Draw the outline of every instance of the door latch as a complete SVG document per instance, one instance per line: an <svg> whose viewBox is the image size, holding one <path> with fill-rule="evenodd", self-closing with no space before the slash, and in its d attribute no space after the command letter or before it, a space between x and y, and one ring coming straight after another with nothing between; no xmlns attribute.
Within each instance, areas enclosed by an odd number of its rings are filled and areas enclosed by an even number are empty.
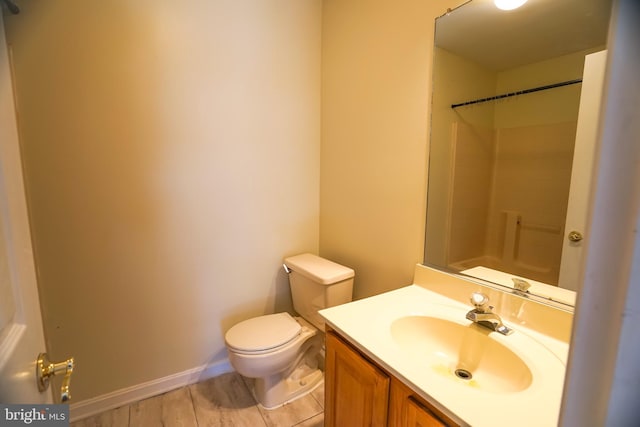
<svg viewBox="0 0 640 427"><path fill-rule="evenodd" d="M58 362L51 362L47 353L40 353L38 356L36 366L36 375L39 391L42 392L48 388L51 377L62 372L64 375L61 388L61 402L64 403L71 399L70 388L70 381L74 366L74 358L72 357L64 361Z"/></svg>

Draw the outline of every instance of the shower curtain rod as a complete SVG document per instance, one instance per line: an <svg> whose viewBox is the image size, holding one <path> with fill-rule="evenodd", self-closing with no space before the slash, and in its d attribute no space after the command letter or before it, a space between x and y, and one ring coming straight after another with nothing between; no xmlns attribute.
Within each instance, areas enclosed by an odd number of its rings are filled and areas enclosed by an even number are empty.
<svg viewBox="0 0 640 427"><path fill-rule="evenodd" d="M518 91L494 96L456 104L452 104L450 108L454 109L458 107L481 103L510 97L525 94L541 91L549 89L581 83L583 79L576 79L552 84Z"/></svg>

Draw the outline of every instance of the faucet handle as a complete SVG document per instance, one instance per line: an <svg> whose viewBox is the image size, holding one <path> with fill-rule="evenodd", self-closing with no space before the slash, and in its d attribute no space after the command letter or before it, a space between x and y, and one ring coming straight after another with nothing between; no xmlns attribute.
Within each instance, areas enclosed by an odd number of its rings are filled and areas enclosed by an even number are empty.
<svg viewBox="0 0 640 427"><path fill-rule="evenodd" d="M529 293L528 289L530 288L531 284L526 281L526 280L514 277L512 279L514 286L515 290L520 292Z"/></svg>
<svg viewBox="0 0 640 427"><path fill-rule="evenodd" d="M473 306L479 311L484 313L485 312L490 312L493 307L488 305L489 303L489 298L486 294L479 292L475 292L471 294L470 301Z"/></svg>

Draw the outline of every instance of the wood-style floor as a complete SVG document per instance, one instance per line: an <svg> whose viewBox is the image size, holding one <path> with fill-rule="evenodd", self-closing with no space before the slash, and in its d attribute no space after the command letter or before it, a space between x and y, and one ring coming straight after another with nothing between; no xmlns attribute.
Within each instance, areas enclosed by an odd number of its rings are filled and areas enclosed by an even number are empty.
<svg viewBox="0 0 640 427"><path fill-rule="evenodd" d="M90 417L71 423L71 427L152 427L156 426L171 427L322 427L324 420L323 406L324 400L324 385L318 386L313 392L278 409L267 411L257 405L243 378L236 373L232 372L195 384Z"/></svg>

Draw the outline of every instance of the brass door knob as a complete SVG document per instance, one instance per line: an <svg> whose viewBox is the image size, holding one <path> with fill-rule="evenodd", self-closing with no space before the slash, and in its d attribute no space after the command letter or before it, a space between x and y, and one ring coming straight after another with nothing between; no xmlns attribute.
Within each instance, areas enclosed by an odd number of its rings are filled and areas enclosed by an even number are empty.
<svg viewBox="0 0 640 427"><path fill-rule="evenodd" d="M71 399L70 388L70 381L75 362L73 357L61 362L51 362L47 353L39 353L36 364L36 375L39 391L43 392L49 387L50 377L60 373L64 373L61 389L61 402L64 403Z"/></svg>
<svg viewBox="0 0 640 427"><path fill-rule="evenodd" d="M568 235L568 239L572 242L578 242L582 240L583 240L583 234L577 231L571 231Z"/></svg>

